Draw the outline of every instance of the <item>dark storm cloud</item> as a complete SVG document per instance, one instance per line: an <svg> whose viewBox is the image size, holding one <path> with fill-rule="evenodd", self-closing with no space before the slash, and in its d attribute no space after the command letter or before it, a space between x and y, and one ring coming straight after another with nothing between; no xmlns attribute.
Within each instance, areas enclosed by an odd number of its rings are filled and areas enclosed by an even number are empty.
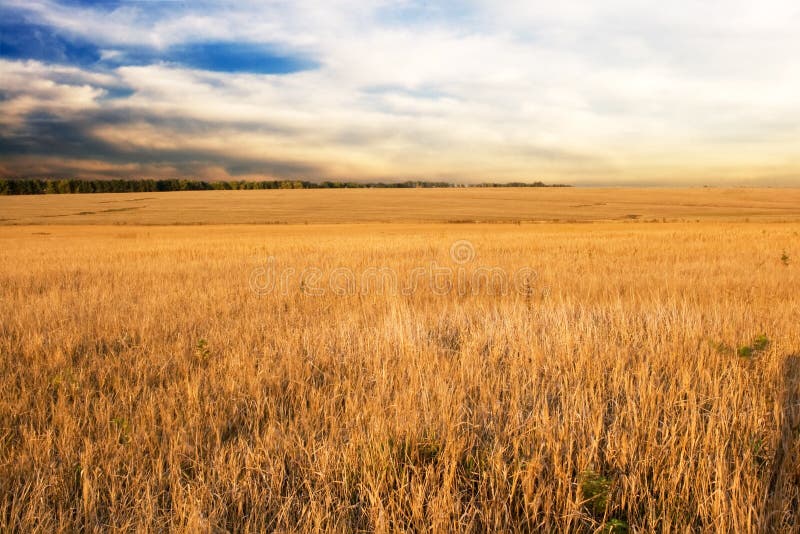
<svg viewBox="0 0 800 534"><path fill-rule="evenodd" d="M232 177L240 175L266 175L285 178L323 177L322 170L314 166L283 161L279 158L271 159L268 154L256 161L209 153L203 150L183 149L160 149L120 146L104 141L92 133L99 126L122 126L132 122L149 124L158 127L168 125L183 132L200 133L234 127L255 132L263 130L260 126L248 125L217 124L186 119L176 120L151 114L144 114L128 110L116 110L82 114L66 119L48 112L37 112L27 115L23 127L16 128L14 132L0 131L0 157L10 163L5 166L17 176L32 176L29 163L32 157L47 158L50 162L81 160L105 161L115 165L139 164L145 166L160 165L174 167L178 174L190 175L203 166L222 168ZM51 170L38 170L34 173L51 176L74 175L75 171L68 166L65 173L55 167ZM13 164L14 156L26 156L18 159L25 163L21 166ZM119 175L124 176L130 172L123 170Z"/></svg>

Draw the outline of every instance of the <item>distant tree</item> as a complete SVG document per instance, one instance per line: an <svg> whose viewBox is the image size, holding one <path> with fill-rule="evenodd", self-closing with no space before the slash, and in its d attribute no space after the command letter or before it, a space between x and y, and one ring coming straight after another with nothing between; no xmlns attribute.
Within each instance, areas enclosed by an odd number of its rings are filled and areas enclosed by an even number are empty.
<svg viewBox="0 0 800 534"><path fill-rule="evenodd" d="M68 179L49 180L33 179L0 179L0 195L60 194L75 193L165 192L176 191L222 190L314 189L367 188L435 188L468 187L464 184L453 184L445 182L414 181L392 182L370 182L366 183L347 181L325 181L317 182L305 180L227 181L208 181L188 179L136 179L90 180ZM539 181L530 183L517 182L505 183L492 183L488 182L474 185L469 187L570 187L562 184L548 185Z"/></svg>

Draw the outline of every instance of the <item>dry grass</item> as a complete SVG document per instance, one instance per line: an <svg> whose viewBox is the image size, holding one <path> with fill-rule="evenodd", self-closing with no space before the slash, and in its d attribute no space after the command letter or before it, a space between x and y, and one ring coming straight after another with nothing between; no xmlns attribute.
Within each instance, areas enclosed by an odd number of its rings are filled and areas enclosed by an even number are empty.
<svg viewBox="0 0 800 534"><path fill-rule="evenodd" d="M0 197L0 224L224 224L382 222L477 222L639 220L723 220L800 220L800 189L736 189L700 188L689 189L491 188L471 189L292 190L230 191L20 196Z"/></svg>
<svg viewBox="0 0 800 534"><path fill-rule="evenodd" d="M609 530L750 532L799 529L800 255L798 223L707 223L688 224L382 225L187 227L1 227L0 237L0 531L42 532L84 530L265 531L286 530L585 531ZM284 294L256 295L247 284L257 259L271 253L280 267L319 267L327 275L335 267L390 266L403 276L433 260L447 266L449 245L459 238L473 242L478 256L467 266L533 267L539 276L526 294L437 295L423 287L409 295L310 295L296 283ZM745 345L754 349L746 358L737 354ZM764 333L770 343L753 342Z"/></svg>

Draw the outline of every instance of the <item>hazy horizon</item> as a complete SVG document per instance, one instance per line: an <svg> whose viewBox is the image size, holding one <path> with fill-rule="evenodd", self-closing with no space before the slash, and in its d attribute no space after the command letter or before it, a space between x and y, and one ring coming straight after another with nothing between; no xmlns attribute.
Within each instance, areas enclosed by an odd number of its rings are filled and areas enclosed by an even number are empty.
<svg viewBox="0 0 800 534"><path fill-rule="evenodd" d="M0 176L107 178L286 179L310 180L495 182L538 181L585 186L800 186L800 66L799 5L789 1L640 3L629 1L548 3L471 1L458 3L405 1L339 2L108 2L0 0Z"/></svg>

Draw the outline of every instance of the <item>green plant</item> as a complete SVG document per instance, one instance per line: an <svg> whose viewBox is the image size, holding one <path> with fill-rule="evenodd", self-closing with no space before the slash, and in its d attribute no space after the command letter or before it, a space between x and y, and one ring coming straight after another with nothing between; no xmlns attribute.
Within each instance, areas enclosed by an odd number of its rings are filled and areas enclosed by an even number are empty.
<svg viewBox="0 0 800 534"><path fill-rule="evenodd" d="M750 440L750 448L754 460L759 467L765 467L769 461L769 455L763 438L759 437L752 437Z"/></svg>
<svg viewBox="0 0 800 534"><path fill-rule="evenodd" d="M579 480L581 493L585 499L584 503L588 510L596 516L600 516L604 514L608 504L609 495L612 483L610 479L600 474L593 471L584 471L580 476Z"/></svg>
<svg viewBox="0 0 800 534"><path fill-rule="evenodd" d="M202 362L207 362L211 355L210 349L206 340L201 338L198 341L195 347L195 355L198 360Z"/></svg>
<svg viewBox="0 0 800 534"><path fill-rule="evenodd" d="M69 394L73 394L78 391L79 387L78 381L71 368L66 368L56 373L49 383L54 391Z"/></svg>
<svg viewBox="0 0 800 534"><path fill-rule="evenodd" d="M740 346L737 352L738 356L742 358L751 358L768 348L770 341L766 335L762 334L754 339L749 345Z"/></svg>
<svg viewBox="0 0 800 534"><path fill-rule="evenodd" d="M606 534L626 534L629 530L629 525L624 521L620 519L616 518L611 518L604 526L602 532Z"/></svg>
<svg viewBox="0 0 800 534"><path fill-rule="evenodd" d="M118 439L119 443L123 444L128 442L130 438L130 426L128 420L122 417L116 417L111 419L111 425L117 430L118 434Z"/></svg>
<svg viewBox="0 0 800 534"><path fill-rule="evenodd" d="M763 351L769 346L770 342L766 335L762 334L755 338L752 344L755 351Z"/></svg>
<svg viewBox="0 0 800 534"><path fill-rule="evenodd" d="M710 339L709 343L712 349L719 354L731 354L734 349L727 344L723 342L717 342Z"/></svg>

